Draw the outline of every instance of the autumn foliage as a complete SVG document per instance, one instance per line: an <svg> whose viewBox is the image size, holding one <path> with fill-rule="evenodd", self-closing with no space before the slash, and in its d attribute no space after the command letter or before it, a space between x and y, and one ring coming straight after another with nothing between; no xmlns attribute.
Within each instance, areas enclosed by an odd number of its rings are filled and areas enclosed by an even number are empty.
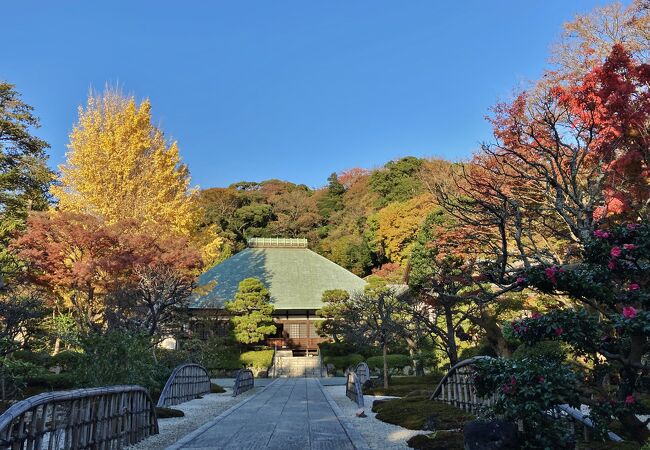
<svg viewBox="0 0 650 450"><path fill-rule="evenodd" d="M26 278L49 289L53 295L54 305L61 310L71 308L81 327L86 329L106 326L112 302L116 300L118 292L131 289L144 281L144 272L154 269L168 270L191 288L176 300L181 302L189 297L200 262L198 253L190 248L186 240L179 238L171 239L148 234L132 233L132 223L120 222L110 225L93 216L76 213L42 213L33 215L29 218L27 231L13 242L12 248L27 265Z"/></svg>

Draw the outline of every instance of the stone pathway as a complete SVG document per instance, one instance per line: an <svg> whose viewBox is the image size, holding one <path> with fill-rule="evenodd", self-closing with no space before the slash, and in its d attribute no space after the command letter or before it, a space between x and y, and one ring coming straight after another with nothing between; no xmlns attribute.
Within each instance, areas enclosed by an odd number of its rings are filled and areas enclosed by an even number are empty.
<svg viewBox="0 0 650 450"><path fill-rule="evenodd" d="M276 380L258 393L225 412L168 448L167 450L192 449L261 449L304 450L308 449L323 450L366 450L368 446L362 436L342 413L339 407L324 390L317 379L307 378L287 378Z"/></svg>

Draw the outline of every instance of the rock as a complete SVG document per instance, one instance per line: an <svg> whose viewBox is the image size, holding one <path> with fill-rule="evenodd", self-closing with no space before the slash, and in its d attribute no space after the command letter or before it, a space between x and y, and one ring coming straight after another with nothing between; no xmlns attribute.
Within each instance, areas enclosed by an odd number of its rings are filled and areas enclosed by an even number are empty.
<svg viewBox="0 0 650 450"><path fill-rule="evenodd" d="M406 366L402 368L403 375L408 376L412 374L413 370L414 369L410 366Z"/></svg>
<svg viewBox="0 0 650 450"><path fill-rule="evenodd" d="M465 446L465 450L516 450L520 448L518 436L518 431L516 425L509 422L499 420L489 421L474 420L466 423L463 430Z"/></svg>
<svg viewBox="0 0 650 450"><path fill-rule="evenodd" d="M355 413L356 417L364 418L367 417L364 410L361 408L359 409L357 409Z"/></svg>

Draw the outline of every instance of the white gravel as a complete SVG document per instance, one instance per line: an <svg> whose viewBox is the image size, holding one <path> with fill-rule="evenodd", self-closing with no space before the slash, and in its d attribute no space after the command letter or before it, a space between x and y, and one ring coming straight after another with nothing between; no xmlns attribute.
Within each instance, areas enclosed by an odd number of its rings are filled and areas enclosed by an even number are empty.
<svg viewBox="0 0 650 450"><path fill-rule="evenodd" d="M159 434L151 436L135 445L126 447L131 450L162 450L217 416L228 409L256 392L259 388L254 388L236 397L232 398L232 388L225 388L227 392L219 394L208 394L199 399L194 400L178 405L172 406L171 408L183 411L186 416L177 418L159 419Z"/></svg>
<svg viewBox="0 0 650 450"><path fill-rule="evenodd" d="M376 400L394 397L364 395L365 414L369 417L363 418L359 418L354 415L358 409L357 404L345 396L345 386L327 386L324 387L341 409L346 416L350 417L352 423L362 435L372 449L391 450L404 449L408 449L407 440L415 435L428 433L421 430L410 430L399 426L386 423L375 418L376 414L371 411L373 402Z"/></svg>

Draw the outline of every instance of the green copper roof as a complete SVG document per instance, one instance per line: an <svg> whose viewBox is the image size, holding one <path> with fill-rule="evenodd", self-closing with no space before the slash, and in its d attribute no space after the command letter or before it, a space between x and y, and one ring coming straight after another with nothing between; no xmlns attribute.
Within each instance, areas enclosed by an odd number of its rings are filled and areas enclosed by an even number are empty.
<svg viewBox="0 0 650 450"><path fill-rule="evenodd" d="M364 289L366 282L340 266L306 248L248 248L206 271L199 279L200 286L216 281L215 287L207 294L196 298L191 303L191 308L222 308L225 302L234 298L239 282L246 278L253 277L258 278L270 291L271 299L276 309L319 309L322 305L322 295L324 291L332 289L343 289L351 292Z"/></svg>

